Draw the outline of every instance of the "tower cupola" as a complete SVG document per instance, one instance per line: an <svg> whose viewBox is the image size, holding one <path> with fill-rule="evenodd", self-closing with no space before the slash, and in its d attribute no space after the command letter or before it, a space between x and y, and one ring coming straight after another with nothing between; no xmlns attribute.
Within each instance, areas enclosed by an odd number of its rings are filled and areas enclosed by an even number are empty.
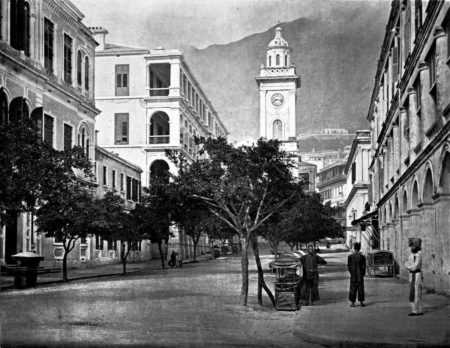
<svg viewBox="0 0 450 348"><path fill-rule="evenodd" d="M290 57L292 49L289 47L288 43L282 36L282 28L278 26L275 30L275 36L270 42L267 48L266 53L266 68L272 68L289 67L291 64L291 59Z"/></svg>

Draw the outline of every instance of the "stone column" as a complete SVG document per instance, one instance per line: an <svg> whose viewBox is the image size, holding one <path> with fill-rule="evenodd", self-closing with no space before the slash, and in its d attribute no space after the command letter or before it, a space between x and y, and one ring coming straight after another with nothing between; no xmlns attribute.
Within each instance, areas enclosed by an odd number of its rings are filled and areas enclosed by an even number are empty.
<svg viewBox="0 0 450 348"><path fill-rule="evenodd" d="M436 271L435 270L435 265L433 255L435 255L435 209L433 203L423 203L421 208L420 227L417 237L422 238L422 268L424 275L424 285L429 288L434 288L435 282L434 280Z"/></svg>
<svg viewBox="0 0 450 348"><path fill-rule="evenodd" d="M408 116L407 112L404 108L400 108L400 116L399 114L400 120L400 136L401 140L400 147L400 168L402 174L406 169L407 168L404 162L409 155L409 142L407 138L406 137L406 133L405 131L408 126Z"/></svg>
<svg viewBox="0 0 450 348"><path fill-rule="evenodd" d="M413 88L409 88L408 91L409 109L408 107L409 121L409 133L410 163L413 162L416 157L415 155L414 148L418 145L419 141L419 121L417 116L416 101L416 94Z"/></svg>
<svg viewBox="0 0 450 348"><path fill-rule="evenodd" d="M450 104L450 70L447 64L448 54L448 48L449 50L447 36L444 29L440 27L436 27L434 34L435 35L436 55L436 72L437 94L437 107L438 111L437 116L435 121L437 122L441 121L441 114Z"/></svg>
<svg viewBox="0 0 450 348"><path fill-rule="evenodd" d="M409 272L403 267L404 262L406 262L409 254L408 239L411 235L410 230L410 214L404 214L400 216L400 239L399 243L400 251L400 255L398 261L400 268L400 274L401 278L405 278L405 279L409 276Z"/></svg>
<svg viewBox="0 0 450 348"><path fill-rule="evenodd" d="M421 61L419 64L420 80L422 89L421 90L421 119L423 127L422 132L429 134L432 130L436 121L436 117L437 113L435 101L430 93L431 86L430 83L430 70L427 64ZM419 134L418 143L424 140L423 134Z"/></svg>
<svg viewBox="0 0 450 348"><path fill-rule="evenodd" d="M266 93L268 93L264 90L260 90L259 92L260 96L260 113L259 117L260 123L260 128L259 137L263 137L267 138L268 136L267 131L266 110Z"/></svg>
<svg viewBox="0 0 450 348"><path fill-rule="evenodd" d="M397 177L398 173L396 172L399 170L400 166L400 157L401 159L400 150L400 143L399 130L399 126L394 124L393 129L393 143L392 141L393 149L393 177Z"/></svg>
<svg viewBox="0 0 450 348"><path fill-rule="evenodd" d="M434 257L436 264L435 285L436 291L443 292L450 294L450 215L449 213L450 209L450 194L440 194L434 196L436 216L435 256Z"/></svg>
<svg viewBox="0 0 450 348"><path fill-rule="evenodd" d="M180 94L180 75L181 73L180 68L180 64L177 60L177 62L172 62L170 65L170 83L169 96L179 96Z"/></svg>

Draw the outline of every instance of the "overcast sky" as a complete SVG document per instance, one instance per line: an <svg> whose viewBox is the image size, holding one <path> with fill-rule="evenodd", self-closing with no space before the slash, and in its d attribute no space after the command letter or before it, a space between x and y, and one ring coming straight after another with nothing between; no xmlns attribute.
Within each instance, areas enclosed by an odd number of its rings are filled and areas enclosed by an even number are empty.
<svg viewBox="0 0 450 348"><path fill-rule="evenodd" d="M234 0L83 0L71 0L85 15L84 23L89 26L102 26L109 30L108 42L133 46L151 45L150 49L161 45L167 48L178 48L182 46L191 45L201 49L212 44L223 44L238 40L253 33L262 32L274 25L279 21L286 22L302 17L333 16L337 9L341 10L350 9L355 1L367 3L368 9L373 6L390 5L390 0Z"/></svg>

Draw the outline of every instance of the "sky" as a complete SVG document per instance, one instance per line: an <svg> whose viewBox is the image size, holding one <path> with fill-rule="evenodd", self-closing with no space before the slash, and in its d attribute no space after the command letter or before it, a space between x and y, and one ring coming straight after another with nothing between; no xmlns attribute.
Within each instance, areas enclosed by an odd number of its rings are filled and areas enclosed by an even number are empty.
<svg viewBox="0 0 450 348"><path fill-rule="evenodd" d="M335 14L336 9L350 9L355 1L367 3L368 8L383 3L389 7L390 0L94 0L71 0L85 15L84 23L88 26L103 26L109 31L107 42L137 46L145 46L150 49L160 46L167 48L180 48L186 46L193 46L199 48L203 48L213 44L224 44L235 41L252 34L264 31L279 22L291 21L301 17L331 16Z"/></svg>

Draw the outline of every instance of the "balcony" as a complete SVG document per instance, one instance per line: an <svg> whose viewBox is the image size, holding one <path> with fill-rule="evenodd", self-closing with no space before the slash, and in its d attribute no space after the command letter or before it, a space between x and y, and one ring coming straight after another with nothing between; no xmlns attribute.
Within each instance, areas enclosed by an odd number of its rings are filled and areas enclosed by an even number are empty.
<svg viewBox="0 0 450 348"><path fill-rule="evenodd" d="M154 135L149 137L149 144L169 144L170 142L170 136L168 135Z"/></svg>
<svg viewBox="0 0 450 348"><path fill-rule="evenodd" d="M160 97L169 96L169 92L170 88L150 88L149 93L151 98L152 97Z"/></svg>

